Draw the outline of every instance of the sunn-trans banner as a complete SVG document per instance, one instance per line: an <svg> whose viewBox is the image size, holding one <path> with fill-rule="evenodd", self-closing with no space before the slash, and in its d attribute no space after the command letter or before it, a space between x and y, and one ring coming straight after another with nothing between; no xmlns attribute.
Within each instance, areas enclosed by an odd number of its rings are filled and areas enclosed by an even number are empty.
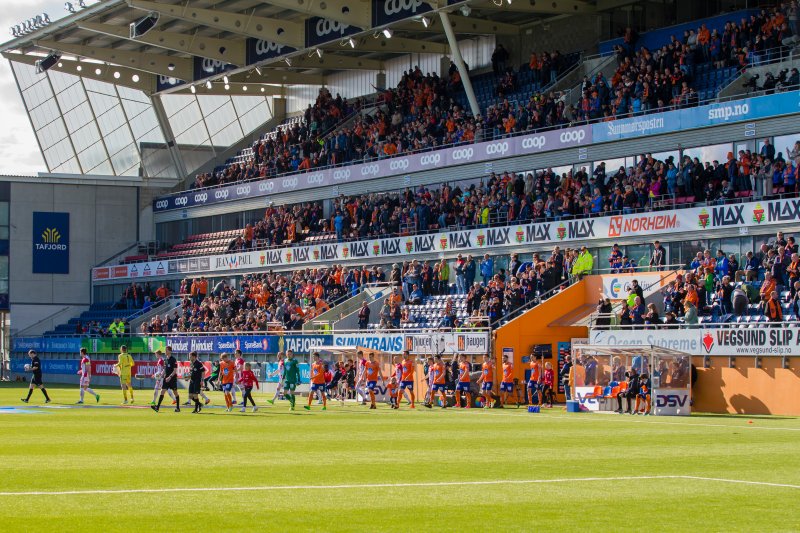
<svg viewBox="0 0 800 533"><path fill-rule="evenodd" d="M800 356L800 328L786 327L785 323L773 329L765 323L760 323L756 328L746 324L740 327L660 329L591 330L588 343L609 346L628 346L651 345L680 351L697 356Z"/></svg>
<svg viewBox="0 0 800 533"><path fill-rule="evenodd" d="M501 247L540 244L552 245L640 236L646 238L656 236L691 232L699 238L704 233L718 228L782 225L800 222L800 199L789 199L718 206L710 206L626 215L617 215L598 218L535 223L491 228L482 228L413 236L372 239L360 241L288 247L187 259L175 259L93 268L93 280L98 283L122 280L136 280L173 274L199 274L229 272L267 268L316 265L371 258L385 258L389 260L410 255L425 253L466 252L481 255L485 250Z"/></svg>

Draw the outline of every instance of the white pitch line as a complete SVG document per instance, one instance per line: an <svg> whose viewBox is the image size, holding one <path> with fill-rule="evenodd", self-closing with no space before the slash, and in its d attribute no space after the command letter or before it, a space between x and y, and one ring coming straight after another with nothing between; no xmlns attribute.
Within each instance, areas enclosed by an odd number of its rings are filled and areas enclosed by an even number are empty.
<svg viewBox="0 0 800 533"><path fill-rule="evenodd" d="M313 485L238 487L193 487L115 490L46 491L8 492L0 492L0 497L21 496L101 495L141 493L166 493L199 492L308 490L404 488L495 485L510 485L617 481L650 480L665 480L676 479L765 486L783 488L800 489L800 485L755 481L683 475L655 475L653 476L624 476L602 477L566 478L523 480L497 480L407 483L355 484L331 485L326 486L318 485Z"/></svg>
<svg viewBox="0 0 800 533"><path fill-rule="evenodd" d="M754 485L785 488L800 489L800 485L789 484L768 482L743 480L732 479L694 476L680 476L680 478L690 480L696 480L720 482L738 484Z"/></svg>
<svg viewBox="0 0 800 533"><path fill-rule="evenodd" d="M800 428L774 427L755 425L714 424L698 422L698 423L657 420L658 417L622 415L611 413L578 413L571 415L562 415L546 413L530 415L534 418L546 418L586 422L612 422L640 424L710 427L756 430L787 431L800 431ZM480 416L505 417L525 417L522 411L517 414L492 412L481 415L482 410L471 410L471 415ZM463 410L465 415L467 410Z"/></svg>
<svg viewBox="0 0 800 533"><path fill-rule="evenodd" d="M13 496L70 495L93 495L143 493L211 492L222 491L260 491L338 489L412 488L419 487L441 487L465 485L472 485L545 484L554 483L632 480L678 479L683 476L661 475L653 476L627 476L605 477L567 478L524 480L501 480L401 483L357 484L329 485L262 486L252 487L194 487L118 490L92 490L56 491L0 492L0 497Z"/></svg>

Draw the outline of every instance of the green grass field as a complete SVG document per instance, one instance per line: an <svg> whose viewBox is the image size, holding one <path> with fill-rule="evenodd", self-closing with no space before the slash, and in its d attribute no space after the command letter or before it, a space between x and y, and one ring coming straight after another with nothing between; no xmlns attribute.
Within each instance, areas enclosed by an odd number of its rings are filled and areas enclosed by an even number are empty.
<svg viewBox="0 0 800 533"><path fill-rule="evenodd" d="M49 387L55 409L43 409L41 392L35 391L30 407L18 401L26 392L21 384L0 386L0 406L16 406L37 412L28 414L0 408L0 531L121 531L258 530L281 531L517 531L553 530L756 531L800 530L797 500L800 495L800 424L799 418L704 416L661 418L590 414L566 414L560 407L537 415L520 409L459 411L367 409L356 405L290 413L286 401L245 415L211 408L199 416L164 409L157 415L149 409L109 408L58 409L77 401L77 387ZM119 405L120 390L102 389L101 405ZM136 398L140 405L150 402L152 391L141 390ZM222 404L220 393L213 394L216 405Z"/></svg>

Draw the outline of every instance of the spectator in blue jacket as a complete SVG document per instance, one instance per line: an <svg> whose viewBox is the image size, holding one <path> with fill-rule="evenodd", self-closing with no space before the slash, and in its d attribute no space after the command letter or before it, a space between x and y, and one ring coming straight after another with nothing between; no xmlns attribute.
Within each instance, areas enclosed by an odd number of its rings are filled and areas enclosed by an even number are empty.
<svg viewBox="0 0 800 533"><path fill-rule="evenodd" d="M630 313L633 325L637 325L644 324L644 316L646 312L646 309L640 297L636 296L634 300L634 305L631 309Z"/></svg>
<svg viewBox="0 0 800 533"><path fill-rule="evenodd" d="M480 264L480 273L482 277L484 286L487 286L489 281L491 280L494 274L493 271L493 260L489 254L485 254L483 259Z"/></svg>
<svg viewBox="0 0 800 533"><path fill-rule="evenodd" d="M465 287L468 289L472 287L474 283L476 275L476 264L474 260L472 255L468 255L468 257L464 267Z"/></svg>
<svg viewBox="0 0 800 533"><path fill-rule="evenodd" d="M717 254L715 268L715 276L720 279L728 274L728 260L724 252L718 249Z"/></svg>

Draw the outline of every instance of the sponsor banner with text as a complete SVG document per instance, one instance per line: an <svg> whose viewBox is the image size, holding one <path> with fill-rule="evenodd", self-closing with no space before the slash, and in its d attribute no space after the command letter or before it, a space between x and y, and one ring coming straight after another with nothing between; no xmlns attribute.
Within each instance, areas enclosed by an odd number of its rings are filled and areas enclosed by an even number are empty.
<svg viewBox="0 0 800 533"><path fill-rule="evenodd" d="M12 342L12 351L19 352L25 352L29 350L33 350L43 353L61 353L78 352L81 347L81 337L51 337L24 337L14 338Z"/></svg>
<svg viewBox="0 0 800 533"><path fill-rule="evenodd" d="M479 255L485 250L508 246L565 244L577 241L587 242L621 238L639 237L650 239L655 236L692 232L699 236L712 229L783 225L800 220L800 199L786 199L721 206L696 207L671 211L611 216L579 220L544 222L492 228L483 228L404 237L373 239L351 242L298 246L187 259L138 263L93 269L93 280L100 283L121 279L132 279L177 273L197 274L266 268L303 266L320 262L324 264L371 258L392 258L421 253L467 252Z"/></svg>
<svg viewBox="0 0 800 533"><path fill-rule="evenodd" d="M757 328L749 327L695 328L669 329L663 328L648 330L590 330L590 344L613 346L628 346L651 345L676 350L695 356L800 356L800 328L770 328L761 323Z"/></svg>
<svg viewBox="0 0 800 533"><path fill-rule="evenodd" d="M89 353L108 353L119 354L122 345L126 346L128 352L132 354L148 354L159 350L163 351L166 345L164 337L150 336L152 337L129 336L131 337L102 338L98 337L86 338L81 339L81 347L86 348Z"/></svg>

